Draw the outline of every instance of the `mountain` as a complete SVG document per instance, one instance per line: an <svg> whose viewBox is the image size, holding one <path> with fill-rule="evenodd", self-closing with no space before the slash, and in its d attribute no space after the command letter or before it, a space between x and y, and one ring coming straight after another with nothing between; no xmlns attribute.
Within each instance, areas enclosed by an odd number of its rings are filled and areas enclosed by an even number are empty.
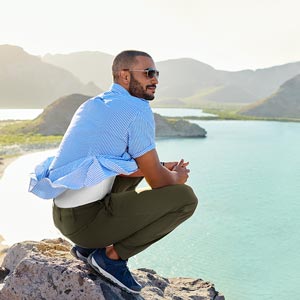
<svg viewBox="0 0 300 300"><path fill-rule="evenodd" d="M84 51L82 52L78 52L67 54L56 54L54 55L48 54L42 57L43 61L65 69L69 71L82 81L83 83L94 82L98 86L105 90L108 89L112 82L112 73L111 69L112 63L114 56L105 53L94 51Z"/></svg>
<svg viewBox="0 0 300 300"><path fill-rule="evenodd" d="M300 62L291 63L264 69L254 70L245 70L233 72L217 70L208 65L195 60L186 58L182 59L170 60L157 63L157 67L161 72L160 82L157 94L158 101L164 102L171 99L177 99L189 106L194 106L205 102L224 103L251 103L268 96L277 90L282 83L300 73Z"/></svg>
<svg viewBox="0 0 300 300"><path fill-rule="evenodd" d="M2 44L0 48L0 107L31 108L46 107L51 101L65 95L76 93L82 94L95 95L100 92L99 87L105 90L112 84L111 66L113 59L112 55L96 51L87 51L53 55L48 54L41 58L24 52L22 48ZM155 63L160 71L160 78L155 101L151 102L151 106L170 107L180 107L217 108L230 106L234 107L253 103L274 93L286 81L300 73L300 62L295 62L269 68L254 70L244 70L233 72L218 70L207 64L190 58L180 58Z"/></svg>
<svg viewBox="0 0 300 300"><path fill-rule="evenodd" d="M159 62L156 65L160 73L158 93L158 97L174 97L183 98L188 97L196 93L200 90L209 87L222 86L222 81L217 71L212 67L208 65L193 59L187 58L183 58L181 59L176 59Z"/></svg>
<svg viewBox="0 0 300 300"><path fill-rule="evenodd" d="M83 84L78 78L68 71L44 62L39 57L28 54L20 47L8 45L0 45L0 107L5 108L42 108L48 105L54 99L70 93L81 92L79 93L97 94L102 91L93 83Z"/></svg>
<svg viewBox="0 0 300 300"><path fill-rule="evenodd" d="M300 73L300 62L294 62L268 68L253 70L247 70L234 72L230 72L227 83L231 84L233 83L253 94L256 98L256 100L267 97L273 93L286 81L292 78Z"/></svg>
<svg viewBox="0 0 300 300"><path fill-rule="evenodd" d="M261 117L274 118L291 118L300 119L300 74L299 74L281 85L278 91L265 99L257 102L244 108L240 112L241 114L249 116Z"/></svg>
<svg viewBox="0 0 300 300"><path fill-rule="evenodd" d="M43 112L35 119L31 121L18 122L17 127L13 124L1 129L1 133L7 133L14 134L18 133L23 134L31 133L45 135L63 135L65 132L75 112L81 104L90 98L90 96L78 94L72 94L60 98L45 108ZM157 114L154 115L156 126L156 137L206 137L206 131L196 124L190 123L184 120L173 120L169 121L168 119Z"/></svg>
<svg viewBox="0 0 300 300"><path fill-rule="evenodd" d="M156 65L160 72L160 78L156 96L156 100L151 104L154 106L187 106L200 107L207 103L239 103L243 104L252 103L273 93L287 80L300 73L300 62L290 63L269 68L254 70L244 70L233 72L218 70L209 65L191 58L180 58L157 62ZM85 51L66 54L47 55L42 58L44 61L66 69L74 74L83 82L93 81L100 87L104 89L108 88L112 81L111 70L111 65L113 60L113 56L105 53Z"/></svg>
<svg viewBox="0 0 300 300"><path fill-rule="evenodd" d="M215 70L214 68L206 64L190 58L182 58L158 62L157 66L161 73L159 86L155 103L152 105L161 104L168 106L183 106L190 105L181 99L195 95L200 91L202 94L209 89L209 93L205 93L205 96L209 94L208 100L224 102L247 102L255 100L255 96L251 95L246 91L241 88L226 83L224 79L224 72ZM67 54L45 55L42 60L65 69L71 72L75 75L83 82L93 81L99 86L104 89L108 88L112 81L111 68L113 56L105 53L99 52L84 51Z"/></svg>

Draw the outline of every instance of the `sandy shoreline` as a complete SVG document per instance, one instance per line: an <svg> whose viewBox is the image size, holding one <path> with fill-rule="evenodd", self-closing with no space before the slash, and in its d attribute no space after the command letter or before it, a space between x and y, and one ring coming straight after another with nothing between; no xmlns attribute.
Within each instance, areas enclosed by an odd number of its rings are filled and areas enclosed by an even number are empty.
<svg viewBox="0 0 300 300"><path fill-rule="evenodd" d="M10 157L6 158L0 157L0 180L7 166L19 157L17 156L12 156L14 157Z"/></svg>

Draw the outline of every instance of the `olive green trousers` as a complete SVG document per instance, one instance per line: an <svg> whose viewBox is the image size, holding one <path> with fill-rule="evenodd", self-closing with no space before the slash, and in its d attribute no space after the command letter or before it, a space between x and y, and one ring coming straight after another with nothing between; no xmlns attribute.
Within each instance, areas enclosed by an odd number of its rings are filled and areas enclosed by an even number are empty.
<svg viewBox="0 0 300 300"><path fill-rule="evenodd" d="M192 215L196 208L198 201L191 187L183 184L179 185L174 185L137 192L135 188L143 178L123 177L117 176L110 194L98 201L77 207L73 208L60 208L53 204L53 217L55 226L59 229L62 234L79 246L89 248L102 248L113 244L117 252L122 259L126 259L140 252L169 233Z"/></svg>

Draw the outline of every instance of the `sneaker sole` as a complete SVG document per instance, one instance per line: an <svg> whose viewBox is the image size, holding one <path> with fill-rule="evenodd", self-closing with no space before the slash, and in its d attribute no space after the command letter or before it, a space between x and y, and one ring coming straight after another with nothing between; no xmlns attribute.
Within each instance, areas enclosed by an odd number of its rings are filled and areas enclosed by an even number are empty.
<svg viewBox="0 0 300 300"><path fill-rule="evenodd" d="M86 263L87 263L87 259L86 257L82 255L77 251L72 248L70 251L70 254L74 257Z"/></svg>
<svg viewBox="0 0 300 300"><path fill-rule="evenodd" d="M100 275L104 277L104 278L108 280L112 283L117 286L121 289L131 294L138 294L141 292L139 291L131 290L131 289L127 287L118 280L113 276L109 273L107 272L99 266L98 265L94 259L93 257L88 257L87 261L90 266Z"/></svg>

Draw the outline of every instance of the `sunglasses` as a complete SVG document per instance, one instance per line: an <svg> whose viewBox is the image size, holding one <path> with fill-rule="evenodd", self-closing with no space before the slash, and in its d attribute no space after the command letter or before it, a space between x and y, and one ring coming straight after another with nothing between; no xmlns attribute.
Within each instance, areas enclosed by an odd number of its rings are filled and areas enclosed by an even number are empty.
<svg viewBox="0 0 300 300"><path fill-rule="evenodd" d="M146 68L148 69L141 70L137 70L123 69L128 71L131 72L143 72L145 73L147 77L151 79L155 77L158 78L159 76L159 71L153 68Z"/></svg>

